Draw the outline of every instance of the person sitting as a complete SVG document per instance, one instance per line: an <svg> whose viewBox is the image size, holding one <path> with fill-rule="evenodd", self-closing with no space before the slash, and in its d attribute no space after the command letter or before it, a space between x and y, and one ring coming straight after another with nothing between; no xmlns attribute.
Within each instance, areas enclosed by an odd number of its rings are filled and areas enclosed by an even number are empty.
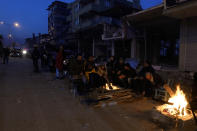
<svg viewBox="0 0 197 131"><path fill-rule="evenodd" d="M85 75L88 82L89 80L89 78L91 73L95 73L96 72L95 69L96 68L95 65L94 57L92 56L91 55L85 63L85 67L84 65L85 69L84 68L85 71Z"/></svg>
<svg viewBox="0 0 197 131"><path fill-rule="evenodd" d="M91 73L90 75L89 84L91 88L99 88L104 86L107 82L107 72L104 65L100 65L96 68L96 72Z"/></svg>
<svg viewBox="0 0 197 131"><path fill-rule="evenodd" d="M123 58L119 58L119 61L115 64L115 68L113 77L113 81L111 81L115 84L118 84L119 78L118 78L121 73L124 69L124 59Z"/></svg>
<svg viewBox="0 0 197 131"><path fill-rule="evenodd" d="M142 69L139 73L137 79L136 78L133 82L132 88L133 86L134 91L138 94L142 94L144 96L148 97L152 97L154 96L154 92L155 88L156 88L160 85L162 85L162 81L161 77L157 74L156 75L155 71L150 63L151 62L145 61Z"/></svg>
<svg viewBox="0 0 197 131"><path fill-rule="evenodd" d="M140 76L145 78L147 72L150 72L148 73L154 74L155 72L155 71L150 62L149 61L145 61L143 65L143 67L139 73Z"/></svg>
<svg viewBox="0 0 197 131"><path fill-rule="evenodd" d="M135 69L133 69L128 63L124 65L124 68L118 76L118 81L120 82L118 82L120 86L127 88L128 88L131 81L133 79L136 77L136 73Z"/></svg>

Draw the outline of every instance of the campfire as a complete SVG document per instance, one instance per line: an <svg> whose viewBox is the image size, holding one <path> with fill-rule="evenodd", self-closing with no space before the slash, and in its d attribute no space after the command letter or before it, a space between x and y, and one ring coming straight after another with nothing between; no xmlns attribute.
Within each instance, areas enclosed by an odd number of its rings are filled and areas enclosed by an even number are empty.
<svg viewBox="0 0 197 131"><path fill-rule="evenodd" d="M180 88L180 86L177 86L176 92L172 94L171 95L171 96L168 101L169 103L170 104L166 104L159 106L157 106L156 109L164 115L168 116L169 117L174 117L179 119L186 120L184 121L191 119L192 117L191 111L188 108L187 110L188 104L188 102L184 93Z"/></svg>
<svg viewBox="0 0 197 131"><path fill-rule="evenodd" d="M107 84L103 87L107 90L119 90L120 88L116 86L114 86L111 82L110 85L106 83Z"/></svg>

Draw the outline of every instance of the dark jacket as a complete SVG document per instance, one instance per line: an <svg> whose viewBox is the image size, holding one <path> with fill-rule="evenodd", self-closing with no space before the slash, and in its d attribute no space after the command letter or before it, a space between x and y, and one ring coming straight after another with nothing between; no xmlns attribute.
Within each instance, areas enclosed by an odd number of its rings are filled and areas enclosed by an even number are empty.
<svg viewBox="0 0 197 131"><path fill-rule="evenodd" d="M109 61L107 64L108 69L110 70L114 70L115 66L115 61Z"/></svg>
<svg viewBox="0 0 197 131"><path fill-rule="evenodd" d="M34 49L32 53L32 59L34 60L38 60L40 57L40 53L38 49Z"/></svg>
<svg viewBox="0 0 197 131"><path fill-rule="evenodd" d="M84 69L84 62L83 61L73 60L71 61L69 67L70 65L70 71L71 75L80 75L80 73L83 73Z"/></svg>
<svg viewBox="0 0 197 131"><path fill-rule="evenodd" d="M85 64L85 71L88 72L93 71L91 70L95 69L95 62L93 61L87 61Z"/></svg>
<svg viewBox="0 0 197 131"><path fill-rule="evenodd" d="M5 57L8 57L10 55L10 51L9 48L4 48L3 52Z"/></svg>
<svg viewBox="0 0 197 131"><path fill-rule="evenodd" d="M145 77L146 73L148 73L148 72L152 74L152 76L155 72L155 71L152 66L147 66L149 67L143 67L141 71L139 72L139 76Z"/></svg>
<svg viewBox="0 0 197 131"><path fill-rule="evenodd" d="M120 71L121 73L124 69L124 63L122 64L118 63L115 65L115 69L116 73Z"/></svg>
<svg viewBox="0 0 197 131"><path fill-rule="evenodd" d="M125 69L121 72L121 76L122 75L126 76L126 78L133 78L137 76L135 75L137 75L135 70L131 68L132 69L126 70Z"/></svg>

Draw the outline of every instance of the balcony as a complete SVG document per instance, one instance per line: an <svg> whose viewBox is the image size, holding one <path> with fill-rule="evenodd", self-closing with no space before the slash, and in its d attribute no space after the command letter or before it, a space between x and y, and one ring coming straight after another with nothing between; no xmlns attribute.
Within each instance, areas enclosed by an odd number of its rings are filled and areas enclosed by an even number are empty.
<svg viewBox="0 0 197 131"><path fill-rule="evenodd" d="M88 13L95 12L99 12L104 11L107 7L102 6L94 3L89 3L91 4L87 4L87 5L80 8L79 13L80 16L87 15Z"/></svg>
<svg viewBox="0 0 197 131"><path fill-rule="evenodd" d="M112 18L106 17L95 17L93 18L88 20L84 20L80 22L81 24L77 27L77 31L79 29L83 29L81 30L88 28L94 27L100 24L106 23L110 24L112 22Z"/></svg>
<svg viewBox="0 0 197 131"><path fill-rule="evenodd" d="M80 1L80 5L87 5L87 4L95 2L95 0L80 0L79 3Z"/></svg>
<svg viewBox="0 0 197 131"><path fill-rule="evenodd" d="M183 19L191 17L193 17L197 16L197 0L164 0L164 12L163 14L170 17L173 17L177 19Z"/></svg>

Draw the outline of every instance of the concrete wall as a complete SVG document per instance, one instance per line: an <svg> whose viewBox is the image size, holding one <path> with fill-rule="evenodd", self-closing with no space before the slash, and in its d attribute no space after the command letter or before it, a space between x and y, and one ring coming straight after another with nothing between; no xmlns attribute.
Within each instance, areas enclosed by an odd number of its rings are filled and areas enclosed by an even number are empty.
<svg viewBox="0 0 197 131"><path fill-rule="evenodd" d="M182 20L181 24L180 35L180 52L179 63L179 67L181 71L193 71L197 72L197 17L193 17L195 18L191 18L183 20Z"/></svg>

